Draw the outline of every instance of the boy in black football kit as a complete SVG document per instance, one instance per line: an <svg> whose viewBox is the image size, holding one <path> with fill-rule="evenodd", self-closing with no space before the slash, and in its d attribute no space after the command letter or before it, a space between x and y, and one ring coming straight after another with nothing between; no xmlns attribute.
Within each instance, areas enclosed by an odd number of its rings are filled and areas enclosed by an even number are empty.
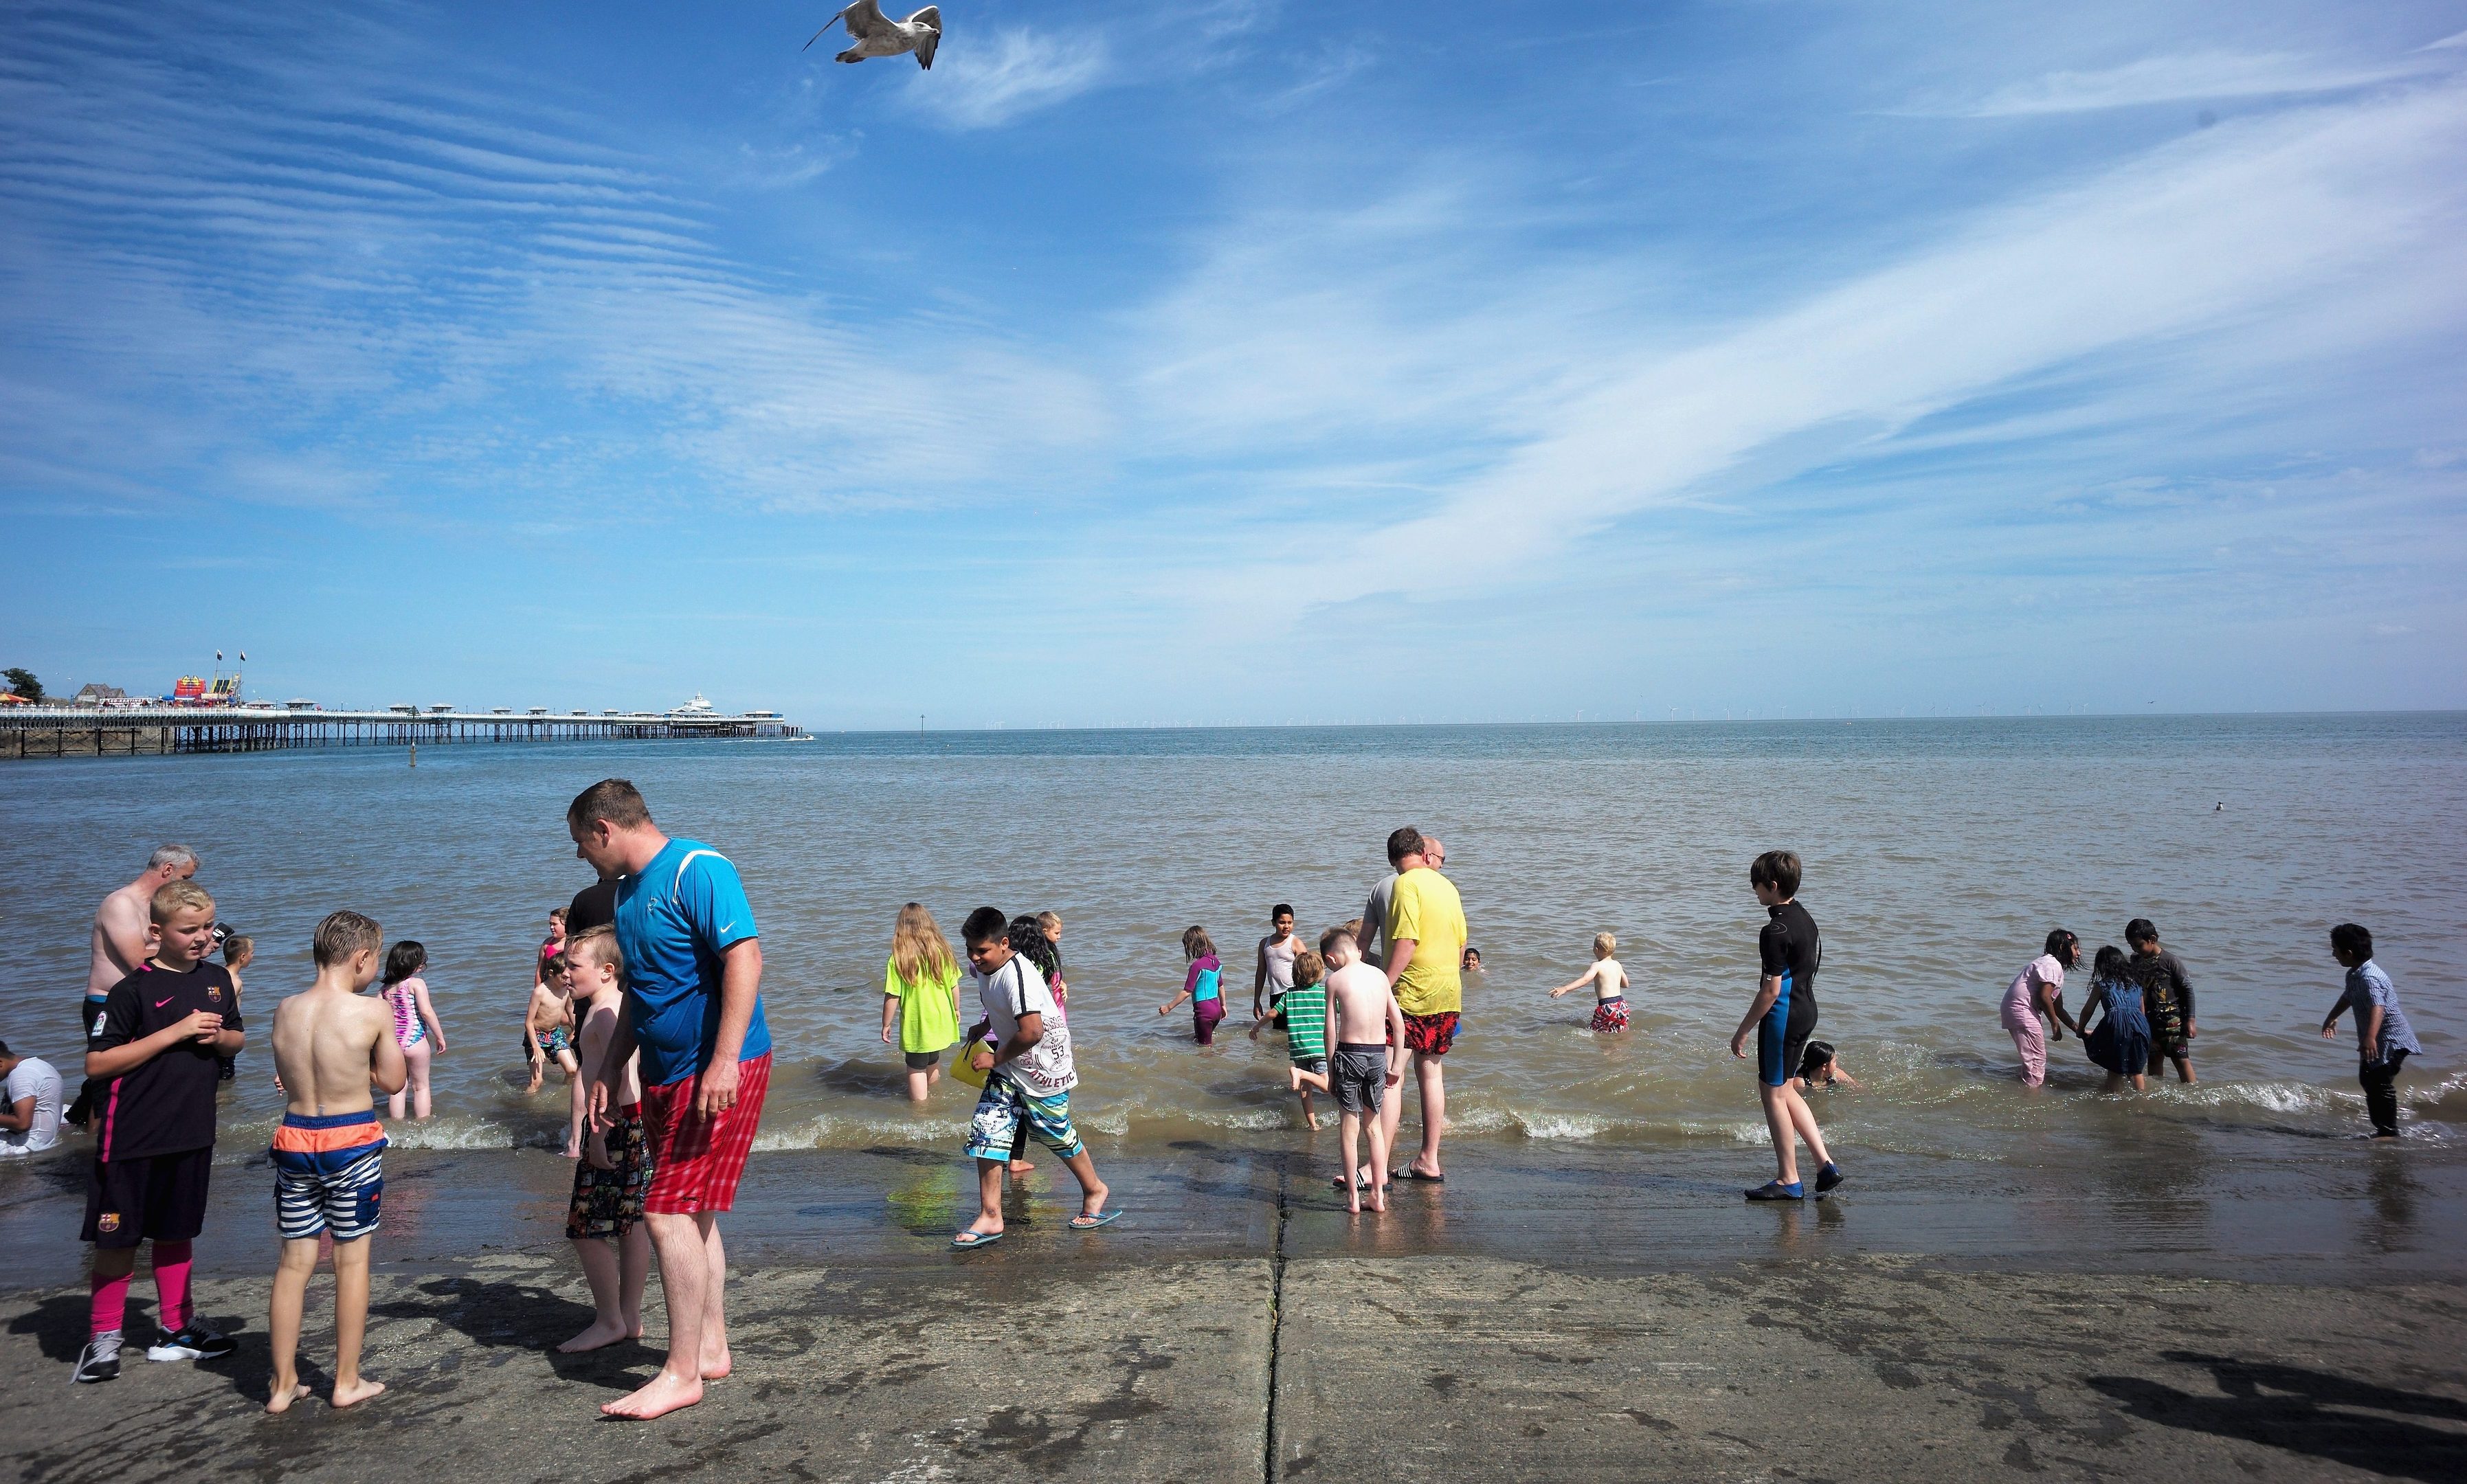
<svg viewBox="0 0 2467 1484"><path fill-rule="evenodd" d="M125 1300L139 1242L151 1239L161 1334L147 1353L155 1361L217 1358L233 1353L233 1341L194 1322L190 1311L191 1245L203 1226L215 1130L218 1058L238 1053L245 1041L228 971L203 960L213 949L214 901L203 888L185 879L161 887L149 905L159 945L155 956L112 988L89 1026L84 1073L98 1084L91 1120L98 1135L81 1239L93 1244L90 1337L72 1378L79 1383L118 1378Z"/></svg>

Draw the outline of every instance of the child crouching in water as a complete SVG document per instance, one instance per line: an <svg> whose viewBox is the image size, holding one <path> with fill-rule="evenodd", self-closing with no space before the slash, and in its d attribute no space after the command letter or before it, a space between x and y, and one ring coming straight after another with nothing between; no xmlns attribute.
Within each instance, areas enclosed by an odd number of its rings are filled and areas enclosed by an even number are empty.
<svg viewBox="0 0 2467 1484"><path fill-rule="evenodd" d="M1319 956L1327 969L1325 1004L1338 1040L1324 1075L1296 1065L1289 1071L1289 1083L1298 1092L1306 1085L1332 1091L1339 1104L1344 1163L1339 1181L1347 1187L1349 1213L1361 1212L1364 1187L1359 1176L1360 1145L1366 1126L1369 1132L1368 1189L1373 1212L1386 1212L1389 1153L1379 1119L1387 1093L1401 1078L1406 1024L1386 975L1360 959L1355 939L1346 928L1336 928L1322 933Z"/></svg>
<svg viewBox="0 0 2467 1484"><path fill-rule="evenodd" d="M616 1107L606 1131L593 1124L575 1177L566 1227L592 1289L596 1316L590 1327L556 1347L562 1353L577 1353L642 1337L641 1303L652 1253L647 1230L643 1225L645 1199L654 1172L642 1113L637 1057L629 1056L621 1070L607 1078ZM567 974L579 1019L580 1060L597 1069L605 1061L622 1013L622 958L612 929L601 926L575 934L566 951Z"/></svg>
<svg viewBox="0 0 2467 1484"><path fill-rule="evenodd" d="M369 1241L379 1225L385 1135L373 1110L371 1084L392 1095L402 1087L408 1073L384 1003L360 995L377 976L382 939L379 924L355 912L337 911L322 921L312 938L316 978L310 989L283 1001L274 1012L273 1053L289 1100L271 1150L282 1248L270 1301L269 1325L273 1371L267 1412L283 1413L309 1391L297 1378L297 1354L306 1290L317 1261L321 1236L331 1236L334 1253L336 1358L331 1405L346 1408L383 1392L384 1384L363 1379L357 1370L365 1335L371 1264Z"/></svg>
<svg viewBox="0 0 2467 1484"><path fill-rule="evenodd" d="M1211 1046L1217 1023L1226 1017L1221 996L1221 964L1210 935L1203 927L1194 925L1183 933L1182 944L1188 965L1185 985L1179 994L1158 1009L1160 1016L1167 1015L1186 1000L1191 1001L1195 1044Z"/></svg>
<svg viewBox="0 0 2467 1484"><path fill-rule="evenodd" d="M1596 988L1596 1002L1589 1026L1596 1034L1619 1034L1629 1027L1630 1020L1623 997L1630 981L1624 968L1613 956L1617 940L1613 933L1606 932L1597 933L1593 941L1594 965L1576 978L1550 992L1552 998L1559 998L1590 983Z"/></svg>

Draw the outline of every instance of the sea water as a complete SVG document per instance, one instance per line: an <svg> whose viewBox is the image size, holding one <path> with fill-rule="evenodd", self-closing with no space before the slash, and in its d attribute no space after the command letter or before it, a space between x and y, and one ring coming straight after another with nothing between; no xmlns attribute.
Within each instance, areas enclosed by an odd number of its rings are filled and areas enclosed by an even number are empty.
<svg viewBox="0 0 2467 1484"><path fill-rule="evenodd" d="M600 776L634 778L666 830L711 843L737 862L762 930L765 1012L777 1046L763 1146L958 1145L973 1093L947 1079L921 1111L905 1103L899 1052L880 1040L883 965L900 904L923 901L951 933L973 907L1060 913L1083 1126L1135 1140L1277 1136L1298 1125L1277 1033L1248 1039L1254 949L1275 903L1292 903L1305 936L1360 912L1398 824L1440 835L1486 970L1467 979L1462 1033L1445 1067L1458 1135L1632 1146L1764 1141L1751 1069L1727 1045L1756 986L1757 907L1745 875L1757 851L1790 847L1806 861L1801 897L1823 930L1820 1029L1863 1089L1817 1095L1837 1145L1993 1160L2048 1136L2095 1130L2239 1129L2262 1137L2348 1135L2363 1127L2351 1030L2326 1043L2317 1029L2343 983L2325 936L2343 919L2369 925L2426 1049L2403 1076L2413 1138L2453 1142L2467 1115L2467 980L2456 947L2467 882L2467 715L2384 715L1877 720L1718 724L843 734L798 742L463 745L395 749L29 762L0 767L0 1038L78 1076L78 1017L93 908L166 841L194 846L222 919L258 939L244 992L252 1040L223 1115L237 1158L279 1114L264 1032L274 1001L308 981L310 932L326 911L350 907L423 944L447 1049L435 1060L435 1122L392 1125L397 1144L475 1147L555 1143L566 1113L560 1078L525 1096L520 1024L546 912L589 881L562 829L566 801ZM2107 1099L2073 1038L2050 1046L2051 1087L2027 1093L1996 1011L2005 985L2059 925L2086 946L2066 1001L2082 1003L2089 955L2137 914L2154 918L2198 988L2197 1085ZM1188 1009L1157 1014L1183 982L1180 934L1196 923L1215 936L1231 1012L1212 1050L1193 1046ZM1552 1001L1602 930L1618 934L1634 1027L1616 1039L1589 1033L1589 991Z"/></svg>

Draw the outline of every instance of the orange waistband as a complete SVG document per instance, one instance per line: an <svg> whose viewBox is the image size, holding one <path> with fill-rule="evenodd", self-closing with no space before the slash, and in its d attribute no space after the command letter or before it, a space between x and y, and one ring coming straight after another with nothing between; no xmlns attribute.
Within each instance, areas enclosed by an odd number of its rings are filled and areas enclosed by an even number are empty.
<svg viewBox="0 0 2467 1484"><path fill-rule="evenodd" d="M385 1136L384 1128L373 1116L363 1121L355 1121L330 1127L301 1127L288 1120L275 1132L271 1146L274 1150L294 1153L322 1153L357 1147L381 1141Z"/></svg>

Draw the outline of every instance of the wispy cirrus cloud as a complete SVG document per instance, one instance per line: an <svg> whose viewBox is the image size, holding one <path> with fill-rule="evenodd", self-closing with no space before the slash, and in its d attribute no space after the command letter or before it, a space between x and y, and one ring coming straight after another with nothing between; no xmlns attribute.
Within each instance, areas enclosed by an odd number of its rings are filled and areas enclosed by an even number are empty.
<svg viewBox="0 0 2467 1484"><path fill-rule="evenodd" d="M2005 86L1974 101L1946 102L1921 111L1987 118L2074 113L2171 103L2333 93L2422 76L2436 64L2395 62L2358 65L2290 53L2248 53L2203 51L2143 57L2103 69L2054 71Z"/></svg>
<svg viewBox="0 0 2467 1484"><path fill-rule="evenodd" d="M1088 91L1106 80L1110 54L1102 34L1093 31L1071 34L1007 27L980 37L964 35L947 40L938 53L935 69L911 79L906 97L914 112L957 131L998 127Z"/></svg>

